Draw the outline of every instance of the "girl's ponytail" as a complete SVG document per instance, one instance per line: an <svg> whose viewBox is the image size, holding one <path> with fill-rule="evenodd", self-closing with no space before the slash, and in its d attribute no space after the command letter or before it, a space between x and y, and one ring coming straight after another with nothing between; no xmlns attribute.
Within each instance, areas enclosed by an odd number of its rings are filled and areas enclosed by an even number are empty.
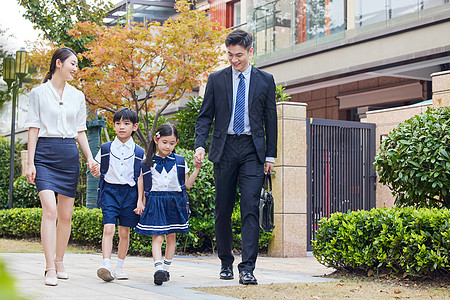
<svg viewBox="0 0 450 300"><path fill-rule="evenodd" d="M144 161L147 166L152 167L153 165L153 158L156 153L156 144L154 140L155 139L151 139L151 141L148 148L147 153L147 157L146 155L145 161Z"/></svg>

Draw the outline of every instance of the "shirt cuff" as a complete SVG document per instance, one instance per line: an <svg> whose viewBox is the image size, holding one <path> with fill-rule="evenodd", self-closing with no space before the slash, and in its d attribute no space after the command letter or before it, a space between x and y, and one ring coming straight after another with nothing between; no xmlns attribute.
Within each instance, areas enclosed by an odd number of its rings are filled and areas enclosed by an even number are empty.
<svg viewBox="0 0 450 300"><path fill-rule="evenodd" d="M275 158L273 157L266 157L265 160L266 162L275 163Z"/></svg>
<svg viewBox="0 0 450 300"><path fill-rule="evenodd" d="M205 148L201 147L197 147L195 150L196 153L197 151L198 150L203 150L205 153Z"/></svg>

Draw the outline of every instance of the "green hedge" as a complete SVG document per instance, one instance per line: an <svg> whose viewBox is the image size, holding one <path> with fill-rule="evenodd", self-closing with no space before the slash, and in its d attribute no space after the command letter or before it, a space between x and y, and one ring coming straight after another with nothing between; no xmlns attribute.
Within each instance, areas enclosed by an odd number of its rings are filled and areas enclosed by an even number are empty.
<svg viewBox="0 0 450 300"><path fill-rule="evenodd" d="M177 241L178 251L189 252L208 252L215 251L214 214L215 189L213 173L213 164L206 159L193 187L188 191L191 213L189 221L191 231L187 234L180 234ZM14 210L0 210L0 236L21 237L39 237L39 230L41 214L41 209ZM91 210L80 208L75 208L73 216L72 241L81 245L90 245L100 248L102 233L102 218L101 211L96 209ZM14 207L28 208L40 205L37 192L35 186L27 183L25 177L19 177L15 183L15 196ZM151 238L136 234L132 230L130 246L130 253L147 255L151 255ZM234 237L233 244L235 249L241 249L241 225L239 205L236 205L232 218ZM192 173L193 167L193 150L177 149L177 153L184 156ZM267 251L269 240L273 234L261 232L259 246L261 251ZM235 202L239 204L239 192Z"/></svg>
<svg viewBox="0 0 450 300"><path fill-rule="evenodd" d="M0 210L0 237L19 238L36 238L40 237L40 225L42 214L41 208L14 208L12 209ZM71 241L79 245L84 245L93 246L100 249L103 229L101 209L88 209L84 207L75 207L72 219L72 228ZM177 250L182 252L193 253L201 251L210 251L214 245L214 225L212 231L205 231L205 228L211 228L211 222L205 219L201 222L197 222L190 225L190 232L187 234L178 234ZM151 237L138 234L132 230L130 236L129 254L142 255L151 256ZM260 246L260 251L266 251L271 234L265 233L261 235ZM236 249L240 249L240 232L235 232L235 236L234 245ZM238 208L233 215L233 224L239 224L236 216L240 216ZM117 233L114 238L114 244L117 245L118 241ZM234 230L240 229L240 226L235 225Z"/></svg>
<svg viewBox="0 0 450 300"><path fill-rule="evenodd" d="M367 211L356 211L345 214L339 213L332 214L330 218L321 219L314 243L314 255L321 264L338 269L358 270L370 273L388 273L400 276L408 275L417 276L427 276L444 273L450 274L450 209L420 209L408 207L406 208L380 208Z"/></svg>
<svg viewBox="0 0 450 300"><path fill-rule="evenodd" d="M10 166L10 140L0 136L0 209L4 209L8 207L9 195L9 188ZM24 146L19 142L21 141L16 141L15 146L14 169L14 177L15 179L20 176L21 166L20 151L24 149Z"/></svg>

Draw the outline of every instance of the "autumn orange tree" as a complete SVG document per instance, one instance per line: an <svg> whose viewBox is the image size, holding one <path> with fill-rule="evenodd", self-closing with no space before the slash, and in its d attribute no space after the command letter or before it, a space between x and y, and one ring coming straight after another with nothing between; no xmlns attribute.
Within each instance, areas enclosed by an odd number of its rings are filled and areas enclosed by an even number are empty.
<svg viewBox="0 0 450 300"><path fill-rule="evenodd" d="M222 29L217 31L218 25L211 22L205 13L190 9L190 3L183 0L177 2L175 6L178 13L176 18L167 20L162 25L156 22L112 27L102 26L88 22L79 23L68 33L78 39L92 39L85 46L88 50L81 55L91 61L91 66L83 68L77 75L79 87L85 94L88 104L93 108L103 109L110 112L114 112L121 107L126 106L132 108L140 115L140 119L143 124L143 130L139 129L136 136L146 148L153 135L159 116L172 103L180 99L186 92L203 83L207 76L220 63L223 52L221 48L226 32ZM154 121L149 115L154 113Z"/></svg>

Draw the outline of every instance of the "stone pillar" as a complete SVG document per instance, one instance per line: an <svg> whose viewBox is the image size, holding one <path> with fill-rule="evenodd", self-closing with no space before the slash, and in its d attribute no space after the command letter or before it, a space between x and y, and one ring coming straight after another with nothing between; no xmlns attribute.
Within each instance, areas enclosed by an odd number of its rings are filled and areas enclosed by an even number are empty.
<svg viewBox="0 0 450 300"><path fill-rule="evenodd" d="M288 102L277 102L278 126L278 156L275 163L275 175L273 178L273 195L275 200L274 213L274 235L269 244L269 255L280 257L299 257L306 256L307 248L307 212L306 165L307 161L306 150L306 104L302 103Z"/></svg>
<svg viewBox="0 0 450 300"><path fill-rule="evenodd" d="M21 172L21 176L25 176L26 175L28 159L28 151L26 150L22 150L21 153L21 167L22 165Z"/></svg>
<svg viewBox="0 0 450 300"><path fill-rule="evenodd" d="M432 80L432 87L433 97L432 95L433 103L433 107L436 108L444 106L450 106L450 71L445 71L431 74Z"/></svg>

